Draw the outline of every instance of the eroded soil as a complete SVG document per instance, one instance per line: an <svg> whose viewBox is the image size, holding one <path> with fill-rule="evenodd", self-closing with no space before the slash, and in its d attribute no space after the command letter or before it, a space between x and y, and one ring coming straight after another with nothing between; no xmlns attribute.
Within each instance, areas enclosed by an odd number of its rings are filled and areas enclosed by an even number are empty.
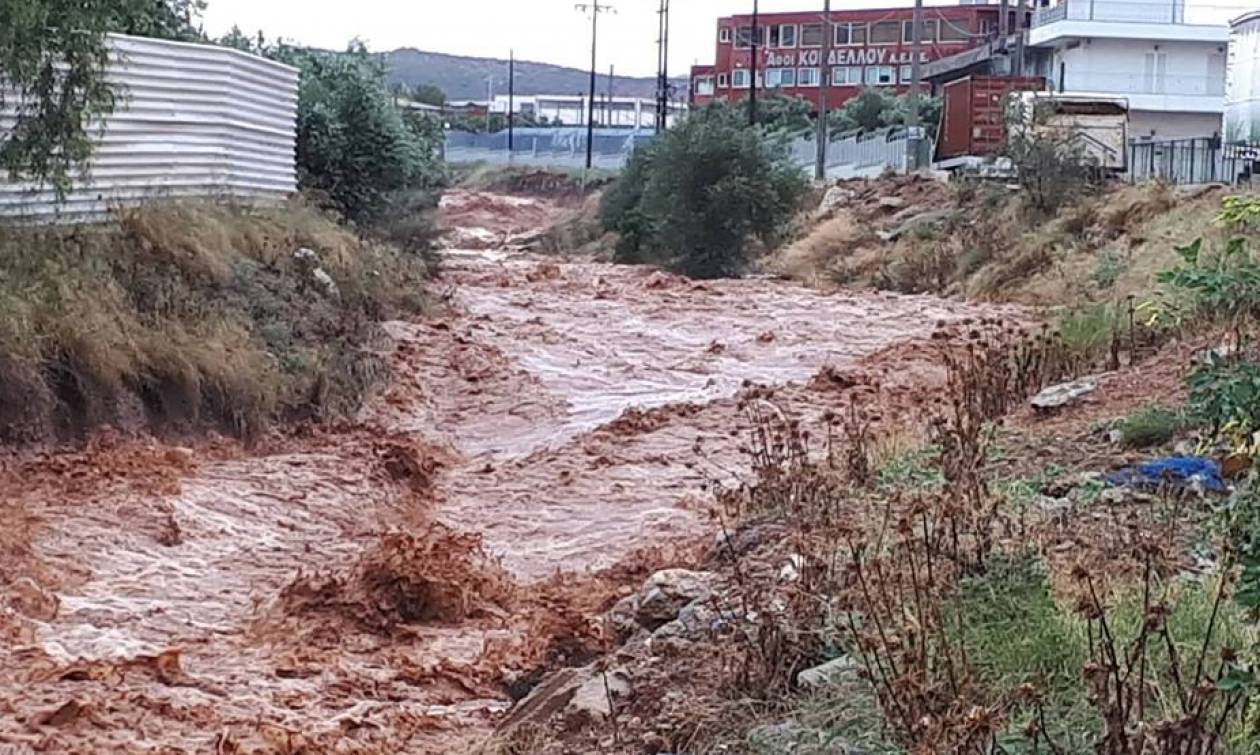
<svg viewBox="0 0 1260 755"><path fill-rule="evenodd" d="M208 440L186 448L104 433L84 449L7 457L0 473L0 745L38 752L468 752L543 666L581 662L603 642L598 613L651 569L686 562L689 544L712 537L704 483L740 474L741 401L768 389L787 395L796 411L816 415L864 399L878 382L884 415L913 412L940 382L925 341L936 325L988 312L928 297L822 294L793 284L763 279L698 283L652 270L530 256L513 247L557 216L548 200L456 191L442 203L450 230L444 272L450 307L425 320L388 324L395 343L395 380L351 424L292 432L247 450L230 441Z"/></svg>

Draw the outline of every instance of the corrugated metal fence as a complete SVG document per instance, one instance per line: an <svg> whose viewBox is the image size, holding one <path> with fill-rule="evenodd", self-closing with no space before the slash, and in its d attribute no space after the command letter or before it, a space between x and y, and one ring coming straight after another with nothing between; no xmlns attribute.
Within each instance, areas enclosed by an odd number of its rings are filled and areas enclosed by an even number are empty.
<svg viewBox="0 0 1260 755"><path fill-rule="evenodd" d="M49 188L9 182L0 174L0 217L45 222L72 222L101 219L112 208L154 198L225 197L241 200L270 200L282 198L296 189L295 144L298 74L297 69L229 48L110 34L111 62L106 78L119 87L115 111L91 129L97 144L86 176L78 178L62 204ZM14 112L0 112L0 130L13 127Z"/></svg>

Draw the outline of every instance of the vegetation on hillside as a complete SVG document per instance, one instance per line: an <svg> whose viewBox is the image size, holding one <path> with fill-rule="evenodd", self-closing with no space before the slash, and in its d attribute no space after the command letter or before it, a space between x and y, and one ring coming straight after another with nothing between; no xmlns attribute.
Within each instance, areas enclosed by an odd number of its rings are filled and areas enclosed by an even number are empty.
<svg viewBox="0 0 1260 755"><path fill-rule="evenodd" d="M869 131L884 127L906 125L909 113L909 98L907 94L898 95L889 90L877 88L864 88L861 92L830 113L828 121L828 126L832 135L856 130ZM941 98L922 94L919 99L919 123L930 137L935 134L940 118L942 103Z"/></svg>
<svg viewBox="0 0 1260 755"><path fill-rule="evenodd" d="M386 371L386 363L371 344L382 336L378 321L422 308L426 269L419 257L355 237L300 200L279 208L252 212L206 202L151 206L123 212L116 223L84 228L0 228L0 439L20 440L73 435L100 423L187 428L210 426L249 437L277 419L326 418L348 415Z"/></svg>
<svg viewBox="0 0 1260 755"><path fill-rule="evenodd" d="M741 275L752 261L754 240L767 248L775 246L795 213L806 186L805 177L787 153L782 142L757 128L749 128L744 114L737 108L716 104L693 113L645 147L636 151L620 178L605 193L601 209L603 226L618 233L617 258L621 262L657 264L694 277L706 278Z"/></svg>

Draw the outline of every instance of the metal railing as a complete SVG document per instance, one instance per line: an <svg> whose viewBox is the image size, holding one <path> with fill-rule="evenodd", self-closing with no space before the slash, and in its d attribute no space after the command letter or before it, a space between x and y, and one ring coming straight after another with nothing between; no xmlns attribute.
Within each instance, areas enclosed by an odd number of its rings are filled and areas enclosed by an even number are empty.
<svg viewBox="0 0 1260 755"><path fill-rule="evenodd" d="M492 133L449 132L445 140L444 155L447 163L480 162L495 164L509 164L545 168L581 168L585 166L586 152L586 127L556 127L518 129L513 136L510 151L508 133L504 131ZM602 129L596 131L592 145L592 165L602 169L617 170L623 167L638 146L651 139L652 131L623 129Z"/></svg>
<svg viewBox="0 0 1260 755"><path fill-rule="evenodd" d="M1140 0L1063 0L1058 5L1037 10L1033 15L1032 24L1033 28L1060 21L1104 21L1138 23L1178 24L1185 23L1185 0L1167 0L1163 2L1144 2Z"/></svg>
<svg viewBox="0 0 1260 755"><path fill-rule="evenodd" d="M1224 144L1216 138L1196 138L1190 139L1130 143L1127 178L1132 184L1156 181L1179 185L1188 184L1223 183L1232 184L1250 180L1260 165L1260 145L1240 144Z"/></svg>
<svg viewBox="0 0 1260 755"><path fill-rule="evenodd" d="M866 132L856 131L839 134L828 144L826 158L826 176L830 179L841 179L877 176L885 172L904 174L910 169L912 156L917 149L920 155L920 164L924 164L931 151L930 141L914 135L905 127L888 127ZM798 164L812 175L816 162L816 141L802 138L792 144L792 154Z"/></svg>

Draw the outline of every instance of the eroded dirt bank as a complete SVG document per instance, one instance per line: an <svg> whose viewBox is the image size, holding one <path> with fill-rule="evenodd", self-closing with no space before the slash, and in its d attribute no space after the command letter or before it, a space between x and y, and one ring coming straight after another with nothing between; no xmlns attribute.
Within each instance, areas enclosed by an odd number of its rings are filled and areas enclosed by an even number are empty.
<svg viewBox="0 0 1260 755"><path fill-rule="evenodd" d="M443 202L451 231L444 273L450 308L423 321L393 323L395 382L350 425L295 433L247 451L228 441L208 441L186 448L104 434L87 449L8 459L0 472L0 640L0 743L40 752L462 752L489 728L540 665L577 661L601 640L598 613L647 570L685 560L685 544L711 534L703 483L739 473L740 402L767 386L790 395L795 409L818 414L862 397L863 383L881 382L886 414L911 409L939 378L922 344L938 323L981 314L976 308L925 297L826 295L770 279L699 283L649 270L535 257L513 248L556 215L547 201L456 191Z"/></svg>

